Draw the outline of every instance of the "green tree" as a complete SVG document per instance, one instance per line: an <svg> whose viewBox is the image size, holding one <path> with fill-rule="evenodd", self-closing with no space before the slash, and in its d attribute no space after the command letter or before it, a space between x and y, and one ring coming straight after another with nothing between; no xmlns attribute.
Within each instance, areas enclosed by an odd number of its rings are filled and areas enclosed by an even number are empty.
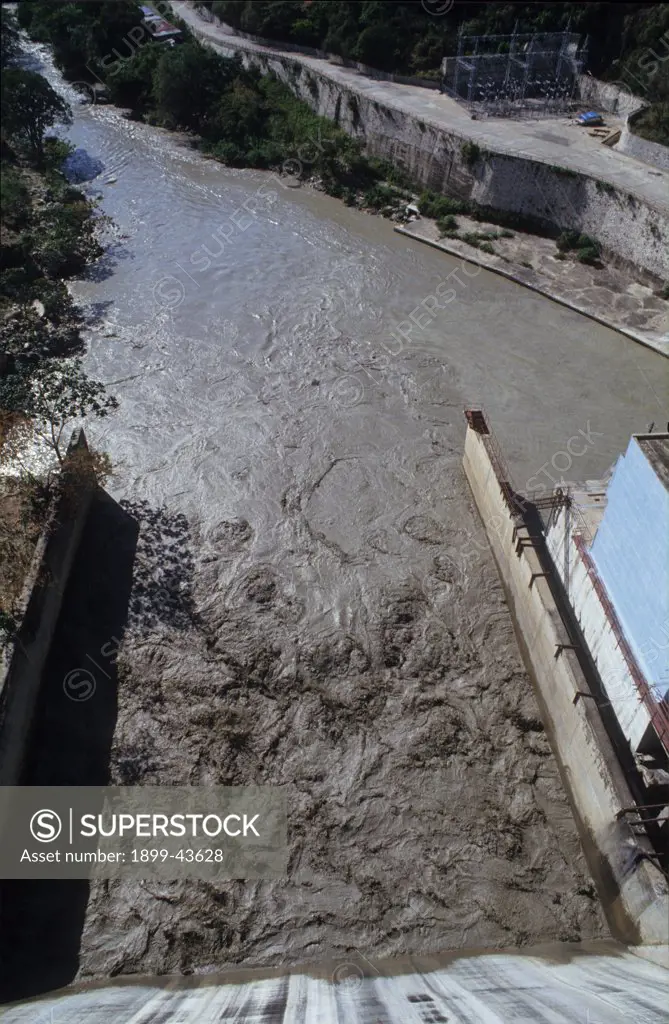
<svg viewBox="0 0 669 1024"><path fill-rule="evenodd" d="M4 129L10 140L24 147L32 161L39 167L44 164L44 136L46 129L57 123L68 124L72 121L71 109L64 99L57 94L42 76L34 72L12 67L3 73L0 105Z"/></svg>
<svg viewBox="0 0 669 1024"><path fill-rule="evenodd" d="M241 62L220 57L207 48L193 40L172 49L165 51L155 69L153 77L153 92L156 108L162 120L169 126L186 127L201 131L206 124L208 113L217 102L222 94L241 73Z"/></svg>
<svg viewBox="0 0 669 1024"><path fill-rule="evenodd" d="M12 12L3 5L0 9L0 68L4 69L15 60L19 50L19 39L14 16Z"/></svg>
<svg viewBox="0 0 669 1024"><path fill-rule="evenodd" d="M137 46L135 38L141 39L144 33L139 27L142 17L138 4L132 0L91 0L77 3L66 0L22 0L17 9L19 24L35 39L53 46L55 61L73 77L87 80L91 78L91 69L101 77L105 77L104 70L132 56Z"/></svg>
<svg viewBox="0 0 669 1024"><path fill-rule="evenodd" d="M27 428L47 446L62 467L65 460L67 445L62 442L67 425L74 420L89 416L104 417L119 406L117 399L107 394L104 384L85 375L80 358L66 365L60 359L46 359L26 372L9 374L0 379L0 410L5 416L14 415L23 425L22 432L15 442L15 446L25 447Z"/></svg>
<svg viewBox="0 0 669 1024"><path fill-rule="evenodd" d="M108 77L107 82L111 101L119 106L130 108L135 112L144 113L151 110L154 104L153 93L153 73L163 54L161 47L156 45L145 45L136 51L132 58L118 63L113 74Z"/></svg>

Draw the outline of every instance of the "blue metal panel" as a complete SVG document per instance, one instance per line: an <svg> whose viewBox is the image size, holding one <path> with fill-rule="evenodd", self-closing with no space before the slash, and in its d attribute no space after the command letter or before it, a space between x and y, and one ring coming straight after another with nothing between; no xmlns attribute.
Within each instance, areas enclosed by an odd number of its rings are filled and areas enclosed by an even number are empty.
<svg viewBox="0 0 669 1024"><path fill-rule="evenodd" d="M591 549L591 555L616 611L629 643L646 678L658 695L665 696L669 690L669 494L658 478L634 437L623 458L618 461L608 489L606 509Z"/></svg>

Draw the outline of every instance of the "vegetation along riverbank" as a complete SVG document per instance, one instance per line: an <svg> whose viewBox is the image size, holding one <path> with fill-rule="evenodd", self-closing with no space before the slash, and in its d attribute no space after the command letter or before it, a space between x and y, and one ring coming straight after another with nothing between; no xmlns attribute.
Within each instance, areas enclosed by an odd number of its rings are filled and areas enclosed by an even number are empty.
<svg viewBox="0 0 669 1024"><path fill-rule="evenodd" d="M59 471L65 459L69 423L88 414L105 415L117 404L100 383L87 377L77 356L83 350L81 313L67 291L66 280L82 274L104 251L97 237L98 214L82 192L70 185L60 168L71 149L66 143L45 133L56 124L66 125L72 117L68 105L39 74L19 67L19 37L10 11L2 7L2 110L0 216L0 551L0 642L8 639L15 625L15 610L37 538L62 477ZM104 456L93 452L92 463L102 477L108 469Z"/></svg>

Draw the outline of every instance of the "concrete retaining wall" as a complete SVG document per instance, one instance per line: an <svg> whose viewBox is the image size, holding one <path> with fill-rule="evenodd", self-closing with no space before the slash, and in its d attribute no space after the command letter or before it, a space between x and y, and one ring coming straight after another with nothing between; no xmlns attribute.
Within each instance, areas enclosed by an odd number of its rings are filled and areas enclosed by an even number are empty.
<svg viewBox="0 0 669 1024"><path fill-rule="evenodd" d="M463 149L465 138L365 96L365 92L345 87L319 70L304 65L299 59L270 51L266 53L217 41L213 43L205 33L194 27L194 34L219 52L230 57L238 53L244 64L275 75L318 114L336 122L345 132L363 141L368 154L389 160L423 186L501 210L521 214L553 229L573 229L596 238L608 254L664 280L669 273L669 216L626 191L581 174L527 157L490 152L480 148L480 157L472 159L472 150Z"/></svg>
<svg viewBox="0 0 669 1024"><path fill-rule="evenodd" d="M632 93L623 84L615 82L605 82L586 74L577 75L578 82L579 96L584 106L616 115L622 117L626 117L646 106L647 101Z"/></svg>
<svg viewBox="0 0 669 1024"><path fill-rule="evenodd" d="M615 817L620 810L635 804L593 700L581 699L574 705L575 694L589 689L575 653L566 649L556 656L556 646L569 640L549 584L543 576L532 579L533 574L545 571L534 547L525 547L517 554L513 522L494 468L485 436L468 427L463 460L465 471L500 572L521 649L534 683L551 741L581 832L585 853L613 934L632 942L665 943L669 940L669 885L657 867L637 857L647 839L634 840L627 825Z"/></svg>
<svg viewBox="0 0 669 1024"><path fill-rule="evenodd" d="M631 132L627 123L622 130L620 139L614 148L619 151L646 163L664 170L669 170L669 147L645 139Z"/></svg>
<svg viewBox="0 0 669 1024"><path fill-rule="evenodd" d="M12 650L5 661L0 679L0 786L18 785L45 664L49 654L66 587L88 513L94 488L94 481L82 479L75 498L62 498L52 510L47 524L38 542L23 596L21 624ZM67 454L87 447L84 433L81 429L76 432Z"/></svg>

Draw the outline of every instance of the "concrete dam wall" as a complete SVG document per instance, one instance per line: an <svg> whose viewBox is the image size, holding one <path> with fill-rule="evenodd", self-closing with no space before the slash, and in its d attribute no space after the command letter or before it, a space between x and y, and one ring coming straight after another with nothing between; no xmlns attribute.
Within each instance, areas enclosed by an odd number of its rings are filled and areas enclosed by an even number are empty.
<svg viewBox="0 0 669 1024"><path fill-rule="evenodd" d="M637 194L579 172L549 164L523 154L495 153L479 144L467 146L467 138L366 95L362 83L360 89L348 87L328 76L327 67L322 70L304 64L300 56L259 50L257 46L240 38L213 42L208 34L189 20L196 36L228 57L239 53L245 66L273 73L318 114L336 122L346 133L363 141L369 155L389 160L422 186L499 210L532 218L544 226L563 230L572 229L596 238L608 255L665 280L669 274L669 215L665 209L654 207ZM306 152L301 162L308 165L309 157Z"/></svg>
<svg viewBox="0 0 669 1024"><path fill-rule="evenodd" d="M510 484L499 477L503 469L496 455L496 445L490 434L468 425L462 464L501 576L519 643L534 687L581 834L585 853L613 934L633 943L666 944L669 937L669 888L666 877L652 859L646 859L647 842L624 821L623 809L634 805L634 798L593 700L575 700L575 694L593 695L571 642L542 559L526 522L513 518L507 496Z"/></svg>
<svg viewBox="0 0 669 1024"><path fill-rule="evenodd" d="M0 786L18 785L30 740L31 727L39 698L43 670L50 651L67 584L85 525L95 485L93 477L81 479L75 496L59 496L53 506L46 525L38 542L22 599L22 616L17 635L0 668ZM68 458L78 449L88 449L84 431L76 430L68 450Z"/></svg>

